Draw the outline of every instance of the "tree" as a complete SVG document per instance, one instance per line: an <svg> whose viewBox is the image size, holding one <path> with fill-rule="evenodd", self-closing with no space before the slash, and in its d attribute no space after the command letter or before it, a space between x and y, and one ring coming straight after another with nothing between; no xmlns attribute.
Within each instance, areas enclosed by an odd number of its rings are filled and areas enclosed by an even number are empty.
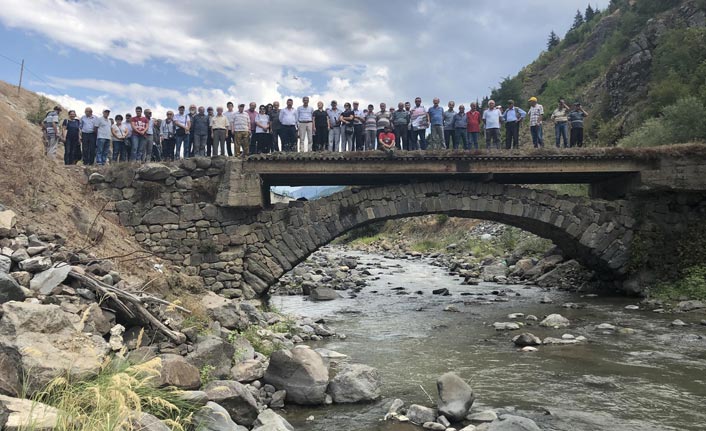
<svg viewBox="0 0 706 431"><path fill-rule="evenodd" d="M579 27L584 23L583 14L578 10L577 10L571 30L577 29Z"/></svg>
<svg viewBox="0 0 706 431"><path fill-rule="evenodd" d="M584 15L584 20L585 22L589 22L595 17L596 13L596 11L592 8L593 7L589 4L586 9Z"/></svg>
<svg viewBox="0 0 706 431"><path fill-rule="evenodd" d="M554 48L560 43L560 39L559 38L553 30L552 30L547 41L547 50L550 51Z"/></svg>

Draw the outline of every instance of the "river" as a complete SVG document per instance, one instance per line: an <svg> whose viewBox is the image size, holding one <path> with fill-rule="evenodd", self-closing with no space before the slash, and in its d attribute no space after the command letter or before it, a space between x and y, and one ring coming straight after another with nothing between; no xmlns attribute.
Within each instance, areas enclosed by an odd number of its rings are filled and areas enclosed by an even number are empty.
<svg viewBox="0 0 706 431"><path fill-rule="evenodd" d="M356 297L324 302L311 302L301 296L274 296L270 302L284 312L325 319L328 326L347 335L346 339L332 339L310 344L347 354L352 362L367 364L378 369L383 379L382 399L377 403L307 408L288 406L285 416L297 430L318 431L401 431L422 429L413 425L382 421L387 403L396 397L404 400L406 406L414 403L433 406L419 385L436 398L435 378L448 371L455 372L470 383L476 395L473 411L500 408L516 409L532 417L544 430L706 430L706 328L695 314L662 314L647 310L631 310L624 307L637 303L635 299L620 297L600 297L553 291L547 292L537 287L483 283L477 286L461 285L461 279L426 260L389 259L377 254L366 254L328 246L322 252L329 255L354 256L360 261L357 269L369 269L368 284ZM509 321L509 313L542 316L557 312L571 320L571 326L565 330L541 328L536 324L521 331L496 331L491 323ZM538 352L524 353L513 345L510 338L525 330L539 336L583 335L590 340L586 344L540 346ZM635 330L630 334L597 330L594 326L603 322ZM669 324L677 317L688 323L688 327L673 327ZM432 295L431 290L449 288L450 296ZM576 303L584 308L563 308L564 303ZM452 303L460 312L442 311ZM550 304L539 303L545 295L554 301Z"/></svg>

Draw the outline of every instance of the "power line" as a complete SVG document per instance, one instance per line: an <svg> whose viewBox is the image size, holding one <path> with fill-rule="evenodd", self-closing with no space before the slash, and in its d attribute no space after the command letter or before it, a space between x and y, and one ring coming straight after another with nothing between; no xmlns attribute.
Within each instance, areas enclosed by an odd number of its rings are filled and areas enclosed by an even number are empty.
<svg viewBox="0 0 706 431"><path fill-rule="evenodd" d="M56 87L51 84L45 79L33 71L25 64L24 66L24 70L35 78L44 83L46 86L59 93L63 93L64 91ZM24 62L21 62L0 53L0 58L4 59L18 66L22 67Z"/></svg>

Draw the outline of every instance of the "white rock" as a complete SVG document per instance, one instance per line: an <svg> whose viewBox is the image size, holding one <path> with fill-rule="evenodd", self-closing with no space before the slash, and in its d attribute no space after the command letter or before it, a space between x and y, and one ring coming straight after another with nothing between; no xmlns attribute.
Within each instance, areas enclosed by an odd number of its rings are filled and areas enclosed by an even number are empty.
<svg viewBox="0 0 706 431"><path fill-rule="evenodd" d="M539 350L535 347L530 346L526 346L521 349L522 352L536 352Z"/></svg>
<svg viewBox="0 0 706 431"><path fill-rule="evenodd" d="M630 310L639 310L640 307L636 305L627 305L626 307L625 305L625 309Z"/></svg>
<svg viewBox="0 0 706 431"><path fill-rule="evenodd" d="M109 343L110 347L113 351L117 351L121 350L124 346L123 341L123 335L125 331L125 327L119 324L117 324L110 329L110 336Z"/></svg>
<svg viewBox="0 0 706 431"><path fill-rule="evenodd" d="M497 330L519 330L521 326L517 323L513 322L495 322L494 324L493 322L493 327Z"/></svg>
<svg viewBox="0 0 706 431"><path fill-rule="evenodd" d="M679 319L675 319L677 320L672 321L670 325L673 326L678 326L680 327L687 326L687 324L681 320Z"/></svg>
<svg viewBox="0 0 706 431"><path fill-rule="evenodd" d="M576 338L574 335L570 334L563 334L562 337L562 339L567 340L572 340Z"/></svg>
<svg viewBox="0 0 706 431"><path fill-rule="evenodd" d="M603 323L596 326L597 331L598 330L608 330L613 331L617 328L613 325L608 323Z"/></svg>
<svg viewBox="0 0 706 431"><path fill-rule="evenodd" d="M520 319L525 317L524 313L512 313L507 316L509 320L510 319L514 320L516 319Z"/></svg>
<svg viewBox="0 0 706 431"><path fill-rule="evenodd" d="M559 314L551 314L545 318L541 323L540 321L540 326L556 328L562 328L570 326L570 321L564 317Z"/></svg>

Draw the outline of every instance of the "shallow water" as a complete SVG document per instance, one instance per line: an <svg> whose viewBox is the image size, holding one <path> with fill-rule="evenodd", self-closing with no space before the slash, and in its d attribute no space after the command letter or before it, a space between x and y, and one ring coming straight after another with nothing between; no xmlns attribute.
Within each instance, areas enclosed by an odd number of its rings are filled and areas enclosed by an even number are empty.
<svg viewBox="0 0 706 431"><path fill-rule="evenodd" d="M411 403L431 405L420 384L432 397L436 396L435 381L443 372L454 371L469 382L477 395L473 410L508 407L538 413L534 419L545 430L705 430L706 425L706 328L697 323L704 316L696 314L667 315L645 310L630 311L623 307L636 301L620 297L588 297L562 292L545 292L536 287L512 286L483 283L478 286L463 286L460 278L448 275L446 270L423 260L394 260L378 255L345 251L359 258L359 269L367 267L373 275L368 278L369 284L356 298L345 298L328 302L311 302L300 296L276 296L270 302L284 312L324 318L329 326L348 337L313 344L349 355L352 362L367 364L377 368L383 377L382 400L371 404L310 408L288 407L285 416L297 430L318 431L400 431L421 429L412 425L381 421L387 403L396 397ZM506 315L517 312L541 317L557 312L571 320L571 328L556 330L532 326L525 329L542 338L549 336L560 338L562 334L584 335L590 340L588 344L540 347L536 353L521 353L511 342L511 338L522 331L494 331L492 322L510 321ZM636 334L603 333L593 327L601 322L632 328ZM676 317L693 324L685 328L673 328L668 325ZM492 302L492 291L504 291L509 302ZM431 294L432 289L447 287L453 295L444 297ZM567 301L586 305L581 309L562 308ZM444 312L443 308L453 303L461 312ZM540 304L539 300L547 294L554 304ZM405 287L409 295L398 295L394 287ZM342 254L342 249L328 248L326 254ZM315 421L305 421L312 414ZM548 410L553 415L541 415Z"/></svg>

